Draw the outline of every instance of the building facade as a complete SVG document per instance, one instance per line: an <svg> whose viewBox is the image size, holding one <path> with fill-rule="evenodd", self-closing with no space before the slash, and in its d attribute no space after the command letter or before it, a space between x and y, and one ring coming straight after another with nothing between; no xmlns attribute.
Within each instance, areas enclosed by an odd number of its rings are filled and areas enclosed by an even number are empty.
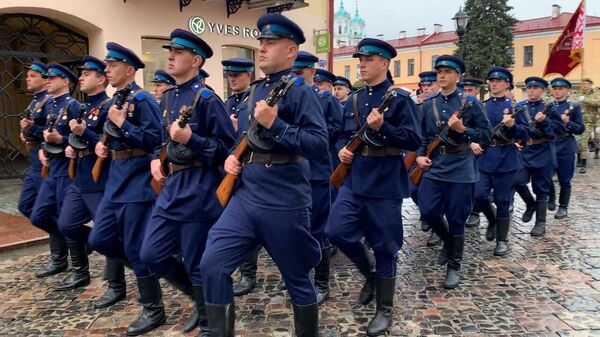
<svg viewBox="0 0 600 337"><path fill-rule="evenodd" d="M520 99L524 94L524 79L530 76L542 76L552 45L559 36L571 17L572 13L561 13L559 6L553 5L552 16L520 21L515 26L512 52L514 61L512 70L515 80L515 98ZM441 25L435 25L432 34L426 34L424 29L419 29L416 36L406 37L402 31L399 38L386 41L397 49L398 56L391 61L390 69L396 84L412 89L417 89L419 80L418 73L431 70L438 55L451 54L455 51L458 38L454 31L442 31ZM586 28L584 40L584 64L573 70L567 77L577 87L583 77L593 78L596 86L600 86L600 17L587 16ZM351 58L356 46L345 46L334 49L334 73L349 78L352 83L360 79L358 60ZM560 74L547 75L547 79L552 79Z"/></svg>

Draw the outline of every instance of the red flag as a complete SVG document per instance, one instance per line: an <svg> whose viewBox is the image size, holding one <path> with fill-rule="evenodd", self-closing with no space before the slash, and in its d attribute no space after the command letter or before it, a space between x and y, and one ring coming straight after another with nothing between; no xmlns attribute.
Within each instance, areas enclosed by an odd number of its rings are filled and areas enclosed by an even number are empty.
<svg viewBox="0 0 600 337"><path fill-rule="evenodd" d="M586 20L584 6L584 0L582 0L577 9L573 14L568 23L559 37L553 45L545 68L543 76L555 73L565 76L577 66L583 62L583 38Z"/></svg>

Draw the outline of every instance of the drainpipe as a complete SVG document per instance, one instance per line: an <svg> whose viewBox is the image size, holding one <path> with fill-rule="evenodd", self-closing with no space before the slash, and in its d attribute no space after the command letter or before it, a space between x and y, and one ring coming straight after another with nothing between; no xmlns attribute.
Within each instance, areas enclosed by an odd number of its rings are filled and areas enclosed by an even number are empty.
<svg viewBox="0 0 600 337"><path fill-rule="evenodd" d="M328 26L330 37L330 50L328 54L328 70L333 73L333 55L334 29L334 0L329 0L328 22Z"/></svg>

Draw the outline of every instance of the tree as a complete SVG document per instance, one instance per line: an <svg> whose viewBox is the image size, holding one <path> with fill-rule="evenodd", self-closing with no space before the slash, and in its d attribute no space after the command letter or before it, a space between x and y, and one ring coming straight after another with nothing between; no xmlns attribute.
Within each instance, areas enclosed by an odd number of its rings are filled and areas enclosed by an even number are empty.
<svg viewBox="0 0 600 337"><path fill-rule="evenodd" d="M465 5L465 10L469 18L464 37L461 42L457 43L458 48L455 52L455 55L462 55L466 66L468 75L479 78L484 79L490 67L495 66L500 66L508 68L512 67L513 62L511 50L513 45L513 28L517 20L508 13L513 8L507 4L508 0L466 0Z"/></svg>

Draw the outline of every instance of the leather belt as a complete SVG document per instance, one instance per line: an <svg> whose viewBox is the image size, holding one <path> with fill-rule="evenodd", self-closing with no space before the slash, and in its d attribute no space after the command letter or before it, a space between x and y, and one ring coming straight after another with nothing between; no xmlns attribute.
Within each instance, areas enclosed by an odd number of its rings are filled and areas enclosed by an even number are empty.
<svg viewBox="0 0 600 337"><path fill-rule="evenodd" d="M461 143L456 146L446 146L442 145L438 147L437 151L441 154L444 155L448 153L454 153L461 152L465 150L469 149L469 143Z"/></svg>
<svg viewBox="0 0 600 337"><path fill-rule="evenodd" d="M246 163L251 163L274 164L298 163L304 160L304 157L296 154L285 154L267 153L263 153L251 152L251 153Z"/></svg>
<svg viewBox="0 0 600 337"><path fill-rule="evenodd" d="M492 139L491 142L491 146L501 147L502 146L506 146L514 144L512 141L504 141L496 139Z"/></svg>
<svg viewBox="0 0 600 337"><path fill-rule="evenodd" d="M366 156L381 157L396 156L400 156L403 154L404 150L400 148L390 147L378 148L374 148L366 146L364 146L361 151L359 155Z"/></svg>
<svg viewBox="0 0 600 337"><path fill-rule="evenodd" d="M89 155L93 153L88 149L85 149L87 150L77 151L76 152L77 157L81 158Z"/></svg>
<svg viewBox="0 0 600 337"><path fill-rule="evenodd" d="M147 153L145 150L137 148L133 148L135 149L130 149L117 151L117 150L110 150L111 158L114 160L124 160L136 157L139 157L147 155Z"/></svg>
<svg viewBox="0 0 600 337"><path fill-rule="evenodd" d="M193 159L190 163L183 165L179 165L172 163L168 163L169 170L169 174L173 174L178 171L191 168L204 166L204 165L200 160L196 159L194 161Z"/></svg>
<svg viewBox="0 0 600 337"><path fill-rule="evenodd" d="M26 143L25 144L28 151L34 149L39 149L41 145L41 142L37 141L26 141Z"/></svg>
<svg viewBox="0 0 600 337"><path fill-rule="evenodd" d="M557 140L565 138L572 136L571 134L562 134L564 135L557 136L556 135L555 140Z"/></svg>
<svg viewBox="0 0 600 337"><path fill-rule="evenodd" d="M555 139L551 137L544 137L542 138L534 139L530 139L525 143L528 145L536 145L544 143Z"/></svg>

